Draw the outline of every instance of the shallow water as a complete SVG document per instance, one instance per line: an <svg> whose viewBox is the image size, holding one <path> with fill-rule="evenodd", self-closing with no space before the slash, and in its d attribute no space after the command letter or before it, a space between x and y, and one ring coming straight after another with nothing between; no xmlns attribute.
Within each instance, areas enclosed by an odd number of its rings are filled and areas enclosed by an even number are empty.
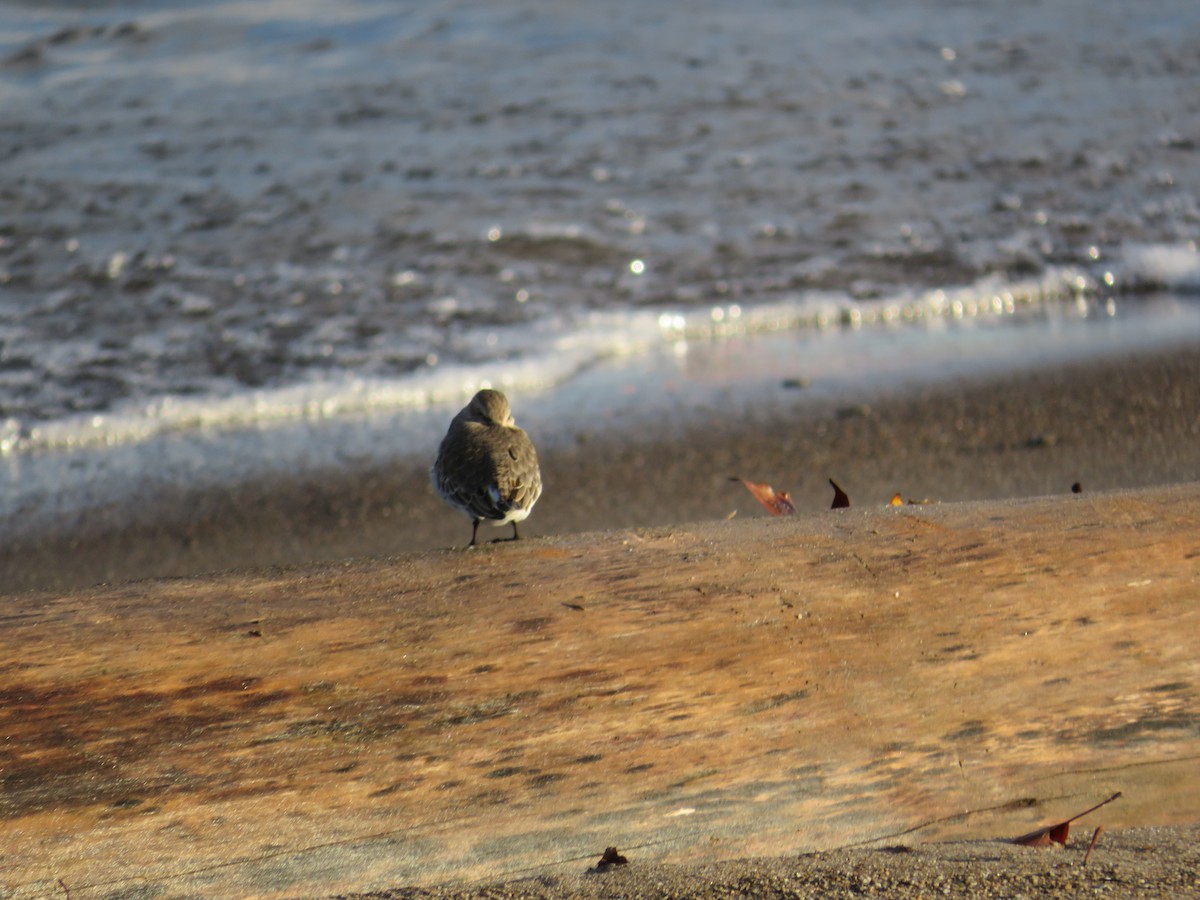
<svg viewBox="0 0 1200 900"><path fill-rule="evenodd" d="M938 3L831 8L822 3L689 6L686 12L620 1L588 6L527 0L497 7L447 2L408 8L364 0L342 4L263 2L7 5L0 8L3 309L3 416L27 423L152 404L165 395L207 399L357 377L444 384L514 370L533 388L611 352L653 344L661 311L729 315L768 305L801 322L817 309L871 307L988 278L985 293L1069 268L1094 285L1115 271L1118 290L1139 287L1124 258L1130 244L1185 246L1198 235L1200 12L1188 3L1053 3L984 8Z"/></svg>
<svg viewBox="0 0 1200 900"><path fill-rule="evenodd" d="M793 376L827 384L838 352L857 380L921 377L929 360L958 359L950 375L1053 356L1192 334L1200 270L1195 243L1200 231L1200 6L1177 3L862 4L851 9L812 2L652 6L621 0L584 6L527 0L483 7L467 3L148 2L126 4L0 3L0 448L8 481L3 518L12 527L84 528L158 482L238 479L260 471L315 469L426 452L446 413L483 382L518 392L533 423L551 432L562 410L580 410L630 432L659 413L645 395L623 399L622 386L680 364L729 396L756 397L753 361L816 357ZM980 330L1025 336L992 358ZM673 412L710 402L688 392ZM1151 292L1173 290L1165 308Z"/></svg>

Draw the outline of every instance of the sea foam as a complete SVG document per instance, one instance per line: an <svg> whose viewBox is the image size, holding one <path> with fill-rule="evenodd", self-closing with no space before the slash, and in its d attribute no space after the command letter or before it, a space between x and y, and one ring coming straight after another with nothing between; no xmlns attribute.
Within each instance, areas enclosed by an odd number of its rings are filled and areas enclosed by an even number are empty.
<svg viewBox="0 0 1200 900"><path fill-rule="evenodd" d="M732 303L707 308L649 309L589 312L577 321L480 328L474 338L494 356L476 363L434 364L402 376L379 377L343 372L272 388L239 390L224 394L159 396L147 402L121 404L110 411L34 423L10 419L0 425L0 455L30 454L136 443L179 432L266 428L285 423L325 421L348 415L454 406L484 386L528 394L560 385L601 360L643 354L666 346L685 347L688 342L768 334L882 326L929 326L957 320L1002 317L1080 296L1096 286L1082 271L1065 267L1036 278L1008 281L995 276L956 289L901 293L881 299L861 300L835 293L809 292L766 304ZM1180 254L1162 254L1180 270ZM1167 263L1159 261L1157 272L1167 271ZM1145 259L1157 259L1147 249Z"/></svg>

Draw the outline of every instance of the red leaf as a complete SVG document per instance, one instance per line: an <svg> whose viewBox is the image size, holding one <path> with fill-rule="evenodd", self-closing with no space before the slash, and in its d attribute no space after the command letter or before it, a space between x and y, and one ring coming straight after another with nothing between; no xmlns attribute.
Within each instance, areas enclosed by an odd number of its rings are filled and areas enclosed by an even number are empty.
<svg viewBox="0 0 1200 900"><path fill-rule="evenodd" d="M1068 838L1070 823L1088 814L1122 796L1120 791L1105 800L1063 821L1037 830L1013 839L1013 843L1024 846L1037 847L1045 847L1055 843L1065 846Z"/></svg>
<svg viewBox="0 0 1200 900"><path fill-rule="evenodd" d="M1023 846L1032 847L1046 847L1050 846L1052 842L1050 838L1048 829L1043 828L1025 835L1013 839L1013 843Z"/></svg>
<svg viewBox="0 0 1200 900"><path fill-rule="evenodd" d="M787 492L777 492L769 485L733 477L729 480L742 483L761 505L773 516L794 515L795 509Z"/></svg>

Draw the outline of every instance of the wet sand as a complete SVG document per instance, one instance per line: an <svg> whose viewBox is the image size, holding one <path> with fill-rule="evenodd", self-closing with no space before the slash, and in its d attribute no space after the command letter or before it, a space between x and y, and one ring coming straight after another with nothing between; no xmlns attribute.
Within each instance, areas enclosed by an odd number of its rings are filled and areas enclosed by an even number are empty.
<svg viewBox="0 0 1200 900"><path fill-rule="evenodd" d="M706 416L695 411L640 433L558 435L540 450L546 492L522 532L530 537L766 514L731 477L749 478L788 491L801 514L827 509L833 497L828 478L838 481L856 506L883 505L897 492L907 499L948 501L998 499L1069 493L1075 482L1086 492L1200 481L1200 346L1185 344L1012 373L822 400L782 384L760 404L747 407L713 405ZM429 457L378 470L331 469L318 479L268 481L224 490L197 491L185 485L164 489L142 510L142 523L129 529L66 535L8 546L0 556L1 589L56 588L248 567L377 556L465 544L470 524L438 500L429 485L428 467L436 446L431 441Z"/></svg>

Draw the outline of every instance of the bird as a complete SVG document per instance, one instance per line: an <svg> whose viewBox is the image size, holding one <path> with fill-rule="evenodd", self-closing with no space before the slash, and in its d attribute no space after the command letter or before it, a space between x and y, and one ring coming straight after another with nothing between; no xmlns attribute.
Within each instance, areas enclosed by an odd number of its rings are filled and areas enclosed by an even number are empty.
<svg viewBox="0 0 1200 900"><path fill-rule="evenodd" d="M477 530L481 520L491 520L496 527L511 523L513 530L511 540L521 539L516 525L528 516L543 491L536 451L528 435L516 426L506 396L498 390L485 389L477 392L469 403L453 419L439 449L430 474L434 489L445 502L465 513L472 521L471 547L476 546Z"/></svg>

